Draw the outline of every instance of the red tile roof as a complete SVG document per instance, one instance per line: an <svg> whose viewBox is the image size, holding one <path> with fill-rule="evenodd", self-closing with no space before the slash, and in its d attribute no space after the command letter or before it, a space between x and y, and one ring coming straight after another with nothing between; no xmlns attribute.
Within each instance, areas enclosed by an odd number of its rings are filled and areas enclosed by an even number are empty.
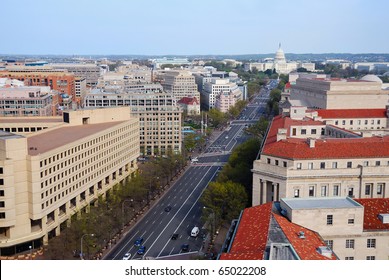
<svg viewBox="0 0 389 280"><path fill-rule="evenodd" d="M276 142L266 144L262 152L262 154L274 156L282 158L297 159L320 159L343 158L376 158L389 157L389 136L383 137L357 138L341 138L321 140L317 138L314 148L310 148L306 140L304 139L290 138Z"/></svg>
<svg viewBox="0 0 389 280"><path fill-rule="evenodd" d="M263 205L247 208L244 211L238 225L238 228L229 253L223 253L220 258L223 260L262 260L264 255L268 238L271 210L273 205L271 202Z"/></svg>
<svg viewBox="0 0 389 280"><path fill-rule="evenodd" d="M387 118L386 111L386 109L339 109L323 110L319 109L321 110L315 110L319 113L317 114L324 119L338 119L359 118Z"/></svg>
<svg viewBox="0 0 389 280"><path fill-rule="evenodd" d="M324 122L320 121L316 121L310 118L305 118L302 120L294 120L289 117L285 117L281 115L277 115L279 116L274 117L272 121L271 126L269 130L267 138L265 143L271 143L276 141L277 137L278 129L281 128L286 128L287 130L287 134L289 137L290 133L290 127L293 126L325 126Z"/></svg>
<svg viewBox="0 0 389 280"><path fill-rule="evenodd" d="M353 199L362 205L363 205L364 209L364 222L363 226L364 230L389 230L389 224L384 224L379 220L378 215L381 214L389 214L389 198L375 198L371 199Z"/></svg>
<svg viewBox="0 0 389 280"><path fill-rule="evenodd" d="M291 88L291 86L290 82L289 82L285 84L285 89L287 89Z"/></svg>
<svg viewBox="0 0 389 280"><path fill-rule="evenodd" d="M292 223L284 217L278 214L272 212L273 203L270 202L265 204L245 209L239 222L237 231L230 250L228 253L223 253L220 257L221 260L263 260L269 235L269 226L272 215L279 225L292 246L302 260L328 260L329 258L323 256L318 253L316 249L320 246L326 246L324 242L317 233L298 225ZM300 231L304 231L305 235L305 239L301 239L297 236ZM334 255L331 259L337 259Z"/></svg>
<svg viewBox="0 0 389 280"><path fill-rule="evenodd" d="M291 222L286 218L278 214L273 213L273 217L274 217L296 252L301 260L336 260L336 257L333 253L331 258L328 258L318 253L317 248L321 246L327 246L321 238L319 234L306 228ZM299 232L303 231L305 238L303 239L299 238Z"/></svg>
<svg viewBox="0 0 389 280"><path fill-rule="evenodd" d="M190 105L199 104L199 103L196 97L185 97L181 98L178 102L178 103Z"/></svg>

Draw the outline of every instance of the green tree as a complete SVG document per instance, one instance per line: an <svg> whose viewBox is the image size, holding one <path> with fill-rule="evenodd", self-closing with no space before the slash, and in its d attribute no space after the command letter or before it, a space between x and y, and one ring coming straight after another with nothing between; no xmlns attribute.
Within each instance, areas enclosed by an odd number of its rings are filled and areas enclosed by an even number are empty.
<svg viewBox="0 0 389 280"><path fill-rule="evenodd" d="M201 197L201 201L204 206L213 210L216 216L215 219L216 227L225 221L230 221L233 219L238 217L241 210L245 208L247 204L247 195L244 188L241 184L230 181L225 182L211 182L206 189Z"/></svg>
<svg viewBox="0 0 389 280"><path fill-rule="evenodd" d="M228 118L226 114L222 112L215 108L211 108L208 112L208 116L211 123L213 127L217 127L226 123Z"/></svg>

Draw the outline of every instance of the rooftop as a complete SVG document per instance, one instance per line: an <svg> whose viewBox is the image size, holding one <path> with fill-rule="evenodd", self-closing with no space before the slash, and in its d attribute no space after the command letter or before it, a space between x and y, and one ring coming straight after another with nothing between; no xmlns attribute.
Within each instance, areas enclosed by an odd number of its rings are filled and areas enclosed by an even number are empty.
<svg viewBox="0 0 389 280"><path fill-rule="evenodd" d="M340 208L351 208L362 207L360 204L350 198L346 197L332 197L330 198L308 198L310 199L302 198L282 198L281 200L293 210L308 209L318 209L335 208L339 209Z"/></svg>
<svg viewBox="0 0 389 280"><path fill-rule="evenodd" d="M371 199L355 199L355 201L361 204L364 208L364 222L363 226L364 230L389 230L389 223L384 224L378 217L379 214L389 214L389 198L373 198Z"/></svg>
<svg viewBox="0 0 389 280"><path fill-rule="evenodd" d="M317 111L318 115L324 119L338 119L359 118L387 118L386 111L386 109L331 109L323 110L325 109L321 109L319 110L315 110L313 111Z"/></svg>
<svg viewBox="0 0 389 280"><path fill-rule="evenodd" d="M28 137L27 141L28 143L28 151L29 155L34 156L55 149L73 142L100 132L113 127L123 122L122 120L117 122L111 122L96 124L91 124L75 126L66 126Z"/></svg>

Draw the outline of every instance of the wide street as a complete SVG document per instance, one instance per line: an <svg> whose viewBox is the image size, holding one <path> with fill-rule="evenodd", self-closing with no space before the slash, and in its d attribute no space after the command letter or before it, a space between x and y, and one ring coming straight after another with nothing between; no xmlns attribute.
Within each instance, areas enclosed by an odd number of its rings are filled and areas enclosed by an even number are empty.
<svg viewBox="0 0 389 280"><path fill-rule="evenodd" d="M264 88L260 95L254 98L241 114L238 120L234 120L224 131L218 133L218 137L206 147L205 151L198 156L198 162L192 163L181 176L151 208L103 258L117 260L121 259L128 251L131 255L130 259L178 257L183 258L202 252L208 234L203 228L204 224L201 220L203 207L199 201L203 192L210 182L216 178L218 172L227 161L230 154L235 146L245 141L249 136L244 133L244 128L251 124L256 122L264 111L268 97L268 92ZM141 255L137 254L138 246L134 245L135 240L141 237L143 241L141 245L145 246L145 253ZM202 229L197 237L190 237L191 229L196 226ZM184 252L180 249L183 244L188 244L188 250ZM177 239L171 240L172 234L177 234ZM167 206L172 207L168 212Z"/></svg>

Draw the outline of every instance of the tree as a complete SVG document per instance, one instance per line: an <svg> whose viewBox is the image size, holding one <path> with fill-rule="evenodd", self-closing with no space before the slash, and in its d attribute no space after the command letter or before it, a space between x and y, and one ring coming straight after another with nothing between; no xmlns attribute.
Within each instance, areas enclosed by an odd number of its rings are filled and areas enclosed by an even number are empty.
<svg viewBox="0 0 389 280"><path fill-rule="evenodd" d="M252 186L252 175L251 170L253 165L253 161L255 160L260 149L261 139L257 138L251 138L234 149L227 163L219 174L216 182L226 182L230 181L238 183L244 186L246 192L249 198L249 201L251 201Z"/></svg>
<svg viewBox="0 0 389 280"><path fill-rule="evenodd" d="M204 206L213 210L215 214L215 222L216 226L220 225L223 221L230 221L233 219L238 217L241 210L245 208L247 204L247 195L244 188L241 184L230 181L225 182L211 182L206 189L201 197L201 201Z"/></svg>
<svg viewBox="0 0 389 280"><path fill-rule="evenodd" d="M227 117L226 114L222 112L215 108L211 108L208 112L208 115L213 127L219 127L217 126L222 125L227 121Z"/></svg>
<svg viewBox="0 0 389 280"><path fill-rule="evenodd" d="M298 68L297 67L297 72L308 72L306 68L302 67Z"/></svg>
<svg viewBox="0 0 389 280"><path fill-rule="evenodd" d="M264 138L268 125L269 122L265 117L261 116L260 120L256 123L250 127L247 128L246 131L247 132L251 134L261 140Z"/></svg>

